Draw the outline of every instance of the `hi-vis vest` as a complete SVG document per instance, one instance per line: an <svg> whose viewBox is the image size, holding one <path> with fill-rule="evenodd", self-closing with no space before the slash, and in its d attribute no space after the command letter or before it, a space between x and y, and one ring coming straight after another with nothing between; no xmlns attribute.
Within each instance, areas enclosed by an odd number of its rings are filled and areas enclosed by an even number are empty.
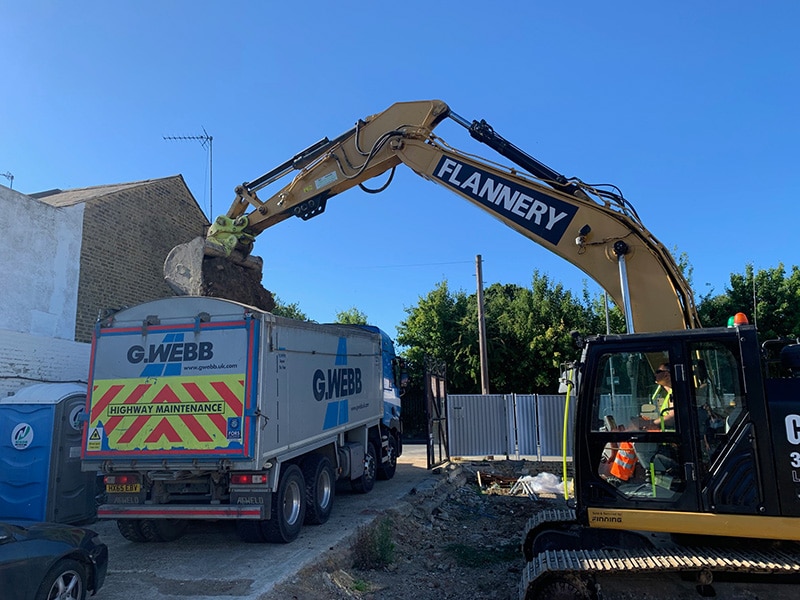
<svg viewBox="0 0 800 600"><path fill-rule="evenodd" d="M665 431L666 426L664 421L664 417L666 413L670 411L672 399L672 394L670 391L663 399L660 408L660 419L661 432ZM674 423L672 427L674 430Z"/></svg>
<svg viewBox="0 0 800 600"><path fill-rule="evenodd" d="M660 428L662 432L665 431L665 426L664 419L665 413L669 411L672 400L672 393L670 390L662 399L659 408L659 418ZM663 388L664 388L660 385L658 385L651 398L654 402ZM674 424L671 428L674 429Z"/></svg>
<svg viewBox="0 0 800 600"><path fill-rule="evenodd" d="M610 468L610 474L623 481L629 480L633 475L636 463L636 454L632 443L625 441L619 442L619 447L614 460Z"/></svg>

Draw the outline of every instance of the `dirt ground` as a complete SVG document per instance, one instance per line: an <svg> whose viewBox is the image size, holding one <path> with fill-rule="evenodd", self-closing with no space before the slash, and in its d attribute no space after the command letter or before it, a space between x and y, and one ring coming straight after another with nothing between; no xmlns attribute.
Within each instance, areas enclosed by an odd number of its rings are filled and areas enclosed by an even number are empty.
<svg viewBox="0 0 800 600"><path fill-rule="evenodd" d="M527 521L533 514L555 501L544 499L534 500L524 493L510 495L511 481L523 475L536 475L540 469L538 463L519 461L489 461L458 464L459 475L430 494L411 494L404 506L377 518L374 529L360 531L356 538L330 551L321 562L297 574L265 596L261 600L379 600L516 599L524 561L520 548L522 532ZM378 559L387 554L386 564L360 568L353 563L369 561L358 548L374 548ZM482 485L478 486L478 472Z"/></svg>
<svg viewBox="0 0 800 600"><path fill-rule="evenodd" d="M517 461L480 461L449 465L450 473L434 491L409 495L402 506L378 517L373 528L361 530L354 538L330 550L321 561L298 573L260 599L263 600L517 600L524 562L520 548L527 519L543 508L564 507L563 496L544 493L533 499L522 489L514 490L513 482L526 475L536 475L544 470L560 474L559 465ZM601 582L601 600L686 600L701 598L693 582L673 575L623 577ZM788 600L800 597L800 584L778 584L764 580L750 583L714 582L714 590L719 600ZM358 565L371 557L373 565ZM385 559L384 564L376 564L376 557ZM371 548L366 557L363 548Z"/></svg>

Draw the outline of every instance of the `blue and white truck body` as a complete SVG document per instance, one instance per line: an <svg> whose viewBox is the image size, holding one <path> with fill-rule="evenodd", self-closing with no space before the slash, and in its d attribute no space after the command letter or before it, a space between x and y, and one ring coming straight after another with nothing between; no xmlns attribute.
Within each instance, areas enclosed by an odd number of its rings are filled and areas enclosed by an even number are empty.
<svg viewBox="0 0 800 600"><path fill-rule="evenodd" d="M83 470L102 472L106 485L106 501L98 509L98 519L116 519L124 536L135 541L165 541L179 536L187 519L237 519L241 536L248 541L292 541L304 523L326 522L332 508L337 480L349 480L356 491L369 492L376 478L392 478L401 447L398 364L390 338L376 328L334 324L324 325L282 318L236 302L211 297L176 297L153 301L116 312L97 323L93 342L81 456Z"/></svg>

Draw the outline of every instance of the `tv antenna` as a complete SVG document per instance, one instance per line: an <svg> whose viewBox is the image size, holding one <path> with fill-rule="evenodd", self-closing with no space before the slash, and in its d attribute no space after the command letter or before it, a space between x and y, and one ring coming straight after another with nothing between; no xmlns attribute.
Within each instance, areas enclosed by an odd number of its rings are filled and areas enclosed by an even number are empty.
<svg viewBox="0 0 800 600"><path fill-rule="evenodd" d="M14 175L7 171L4 173L0 174L1 175L10 181L10 189L13 189L13 185Z"/></svg>
<svg viewBox="0 0 800 600"><path fill-rule="evenodd" d="M208 149L209 165L209 220L213 220L213 150L212 146L213 142L213 137L208 134L203 126L203 135L189 136L163 136L163 140L176 141L186 141L190 140L199 141L202 147Z"/></svg>

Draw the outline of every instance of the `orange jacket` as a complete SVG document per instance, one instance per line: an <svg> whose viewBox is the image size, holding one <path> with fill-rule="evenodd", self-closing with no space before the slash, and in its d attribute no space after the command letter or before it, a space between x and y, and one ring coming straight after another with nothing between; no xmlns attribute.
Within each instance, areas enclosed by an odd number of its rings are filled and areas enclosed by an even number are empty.
<svg viewBox="0 0 800 600"><path fill-rule="evenodd" d="M625 441L619 443L619 447L617 451L613 462L610 468L610 474L623 481L629 480L633 475L636 463L636 454L632 443Z"/></svg>

